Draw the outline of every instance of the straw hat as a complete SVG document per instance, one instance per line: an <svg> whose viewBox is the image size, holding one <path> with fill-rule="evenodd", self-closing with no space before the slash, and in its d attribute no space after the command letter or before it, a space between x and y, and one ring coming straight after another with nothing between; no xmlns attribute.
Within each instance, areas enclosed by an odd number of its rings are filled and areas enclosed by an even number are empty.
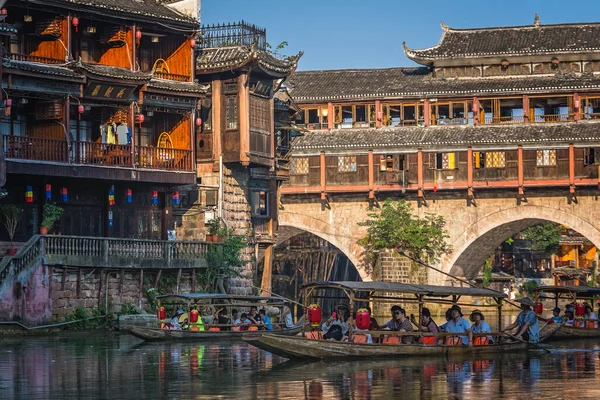
<svg viewBox="0 0 600 400"><path fill-rule="evenodd" d="M457 310L459 313L462 318L463 316L463 314L461 310L461 307L457 305L453 305L451 308L451 310Z"/></svg>
<svg viewBox="0 0 600 400"><path fill-rule="evenodd" d="M485 319L485 318L481 311L476 309L477 310L472 311L471 315L470 316L470 321L473 322L475 321L474 317L477 313L478 314L481 316L481 320L484 321Z"/></svg>
<svg viewBox="0 0 600 400"><path fill-rule="evenodd" d="M535 307L535 303L528 297L523 297L525 298L517 299L516 302L532 307Z"/></svg>

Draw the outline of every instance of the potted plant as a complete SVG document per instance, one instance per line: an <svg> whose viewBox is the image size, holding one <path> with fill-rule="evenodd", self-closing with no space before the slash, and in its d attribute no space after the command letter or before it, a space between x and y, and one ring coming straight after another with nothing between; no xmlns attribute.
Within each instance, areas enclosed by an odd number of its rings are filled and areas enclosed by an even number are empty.
<svg viewBox="0 0 600 400"><path fill-rule="evenodd" d="M64 211L64 209L52 202L47 202L43 207L43 217L40 229L40 234L45 235L62 216Z"/></svg>
<svg viewBox="0 0 600 400"><path fill-rule="evenodd" d="M220 241L220 237L219 236L221 229L221 219L217 217L216 217L206 223L207 229L208 227L208 232L206 236L206 241L211 242L216 242Z"/></svg>
<svg viewBox="0 0 600 400"><path fill-rule="evenodd" d="M17 249L13 245L13 241L15 233L19 228L21 220L22 209L16 205L12 204L0 205L0 222L4 225L7 230L11 244L11 247L7 249L7 255L16 255Z"/></svg>

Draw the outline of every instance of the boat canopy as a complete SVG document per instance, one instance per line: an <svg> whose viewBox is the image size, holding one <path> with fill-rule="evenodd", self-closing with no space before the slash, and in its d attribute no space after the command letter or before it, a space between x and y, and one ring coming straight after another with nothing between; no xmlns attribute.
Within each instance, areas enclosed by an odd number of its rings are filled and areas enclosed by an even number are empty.
<svg viewBox="0 0 600 400"><path fill-rule="evenodd" d="M275 303L283 303L285 299L278 296L260 296L238 295L234 295L218 293L214 294L208 293L194 293L190 294L169 294L156 296L156 299L168 299L166 298L196 302L206 300L242 300L250 302L263 302L263 301Z"/></svg>
<svg viewBox="0 0 600 400"><path fill-rule="evenodd" d="M459 287L446 286L424 285L398 283L378 282L337 281L336 281L328 281L324 282L317 282L304 285L303 288L310 289L335 289L348 290L354 292L390 292L422 295L430 297L467 296L503 298L508 297L505 293L483 288Z"/></svg>
<svg viewBox="0 0 600 400"><path fill-rule="evenodd" d="M547 293L554 294L558 296L562 294L567 294L574 295L578 298L592 299L593 298L600 295L600 288L596 288L584 286L541 286L534 289L534 293L538 295L542 293Z"/></svg>

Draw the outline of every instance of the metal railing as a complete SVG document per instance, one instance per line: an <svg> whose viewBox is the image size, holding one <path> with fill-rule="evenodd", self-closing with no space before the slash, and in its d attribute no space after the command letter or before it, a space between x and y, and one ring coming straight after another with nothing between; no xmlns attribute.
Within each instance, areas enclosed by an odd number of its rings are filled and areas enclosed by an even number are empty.
<svg viewBox="0 0 600 400"><path fill-rule="evenodd" d="M234 46L239 46L250 47L255 44L259 50L266 50L267 46L266 39L266 29L257 27L256 25L246 23L245 20L237 23L233 23L210 25L205 25L200 27L201 38L199 47L204 48L208 48Z"/></svg>

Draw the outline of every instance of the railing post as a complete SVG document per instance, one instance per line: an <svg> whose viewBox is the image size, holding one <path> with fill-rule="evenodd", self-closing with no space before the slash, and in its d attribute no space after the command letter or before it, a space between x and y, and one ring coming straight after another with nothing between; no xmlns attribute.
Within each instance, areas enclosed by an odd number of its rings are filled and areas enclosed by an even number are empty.
<svg viewBox="0 0 600 400"><path fill-rule="evenodd" d="M109 242L107 238L104 238L103 241L103 261L105 266L108 266L109 252Z"/></svg>
<svg viewBox="0 0 600 400"><path fill-rule="evenodd" d="M164 247L166 262L167 267L171 268L171 244L172 243L168 242L164 244Z"/></svg>

